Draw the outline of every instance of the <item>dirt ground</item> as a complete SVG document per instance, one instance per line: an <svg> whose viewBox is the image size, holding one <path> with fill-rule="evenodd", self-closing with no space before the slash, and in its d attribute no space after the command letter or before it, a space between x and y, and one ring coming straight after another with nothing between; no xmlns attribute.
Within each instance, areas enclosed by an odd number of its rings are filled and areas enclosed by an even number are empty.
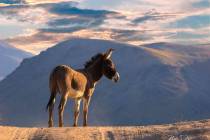
<svg viewBox="0 0 210 140"><path fill-rule="evenodd" d="M0 140L131 140L135 139L140 140L160 140L158 139L165 140L206 140L210 139L210 120L200 120L202 121L185 122L163 125L138 126L120 127L75 127L77 128L71 127L66 127L60 128L56 127L52 128L28 128L20 127L0 126Z"/></svg>

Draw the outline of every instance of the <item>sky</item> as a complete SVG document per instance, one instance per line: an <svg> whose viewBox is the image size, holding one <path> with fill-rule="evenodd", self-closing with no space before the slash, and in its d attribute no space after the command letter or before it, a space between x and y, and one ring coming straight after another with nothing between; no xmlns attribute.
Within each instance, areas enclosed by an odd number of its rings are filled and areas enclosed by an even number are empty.
<svg viewBox="0 0 210 140"><path fill-rule="evenodd" d="M181 44L197 45L210 43L210 0L77 0L73 1L65 0L0 0L0 40L6 41L16 47L37 55L41 51L58 43L71 38L78 38L76 37L112 40L137 45L161 42L167 42Z"/></svg>

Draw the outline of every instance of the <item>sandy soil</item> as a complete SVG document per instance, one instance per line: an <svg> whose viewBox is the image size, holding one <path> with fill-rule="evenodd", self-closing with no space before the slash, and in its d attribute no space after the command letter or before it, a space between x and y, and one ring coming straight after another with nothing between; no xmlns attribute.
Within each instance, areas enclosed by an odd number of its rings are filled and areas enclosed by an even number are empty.
<svg viewBox="0 0 210 140"><path fill-rule="evenodd" d="M157 140L161 139L166 140L206 140L210 139L210 120L200 120L202 121L185 122L163 125L138 126L120 127L76 127L78 128L71 127L57 128L59 127L49 128L24 128L20 127L0 126L0 140L29 140L79 140L77 139L84 140L128 140L132 139L145 140Z"/></svg>

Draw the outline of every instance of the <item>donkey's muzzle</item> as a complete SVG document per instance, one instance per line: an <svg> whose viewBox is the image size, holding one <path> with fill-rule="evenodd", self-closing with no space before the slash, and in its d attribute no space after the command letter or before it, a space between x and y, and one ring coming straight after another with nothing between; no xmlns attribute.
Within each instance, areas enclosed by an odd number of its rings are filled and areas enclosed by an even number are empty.
<svg viewBox="0 0 210 140"><path fill-rule="evenodd" d="M118 72L117 71L114 77L113 76L113 81L116 82L118 82L120 78L120 76Z"/></svg>

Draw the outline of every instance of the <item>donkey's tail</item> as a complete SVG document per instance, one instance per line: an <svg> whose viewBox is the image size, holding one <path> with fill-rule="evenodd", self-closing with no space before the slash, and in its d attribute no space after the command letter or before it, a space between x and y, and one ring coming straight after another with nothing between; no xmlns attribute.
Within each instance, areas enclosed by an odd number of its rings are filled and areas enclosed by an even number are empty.
<svg viewBox="0 0 210 140"><path fill-rule="evenodd" d="M50 98L46 107L46 112L48 110L49 106L53 105L55 103L56 93L57 92L53 92L52 94L51 92Z"/></svg>
<svg viewBox="0 0 210 140"><path fill-rule="evenodd" d="M49 106L52 106L55 102L56 95L57 91L57 85L56 80L54 76L54 71L50 74L49 85L50 91L51 93L50 98L46 107L46 112L48 110Z"/></svg>

